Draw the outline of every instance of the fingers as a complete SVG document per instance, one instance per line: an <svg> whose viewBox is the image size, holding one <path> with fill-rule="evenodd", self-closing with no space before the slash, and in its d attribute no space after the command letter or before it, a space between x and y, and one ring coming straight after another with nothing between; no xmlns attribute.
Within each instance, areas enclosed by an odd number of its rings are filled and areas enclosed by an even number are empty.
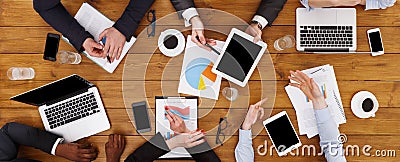
<svg viewBox="0 0 400 162"><path fill-rule="evenodd" d="M119 47L118 50L116 59L119 60L122 52L123 47Z"/></svg>
<svg viewBox="0 0 400 162"><path fill-rule="evenodd" d="M300 88L300 85L296 83L289 83L289 85L295 87Z"/></svg>
<svg viewBox="0 0 400 162"><path fill-rule="evenodd" d="M260 107L260 115L259 119L262 119L264 115L264 108Z"/></svg>
<svg viewBox="0 0 400 162"><path fill-rule="evenodd" d="M166 113L167 112L167 114L165 114L165 115L170 123L172 125L174 122L174 118L173 120L170 114L168 113L170 113L167 109Z"/></svg>
<svg viewBox="0 0 400 162"><path fill-rule="evenodd" d="M216 40L212 39L210 39L206 38L207 45L208 44L212 46L213 46L217 45Z"/></svg>
<svg viewBox="0 0 400 162"><path fill-rule="evenodd" d="M191 148L201 144L205 142L205 139L200 139L202 140L195 141L189 144L188 147L189 148Z"/></svg>
<svg viewBox="0 0 400 162"><path fill-rule="evenodd" d="M98 37L99 40L96 41L101 41L103 37L105 37L108 31L108 29L106 29L99 35L99 39Z"/></svg>
<svg viewBox="0 0 400 162"><path fill-rule="evenodd" d="M188 142L191 142L189 143L196 141L205 136L205 134L201 131L196 131L196 132L189 135L189 139Z"/></svg>
<svg viewBox="0 0 400 162"><path fill-rule="evenodd" d="M305 82L303 78L302 80L302 78L296 70L296 72L290 71L290 72L292 76L289 76L289 79L293 80L299 83L301 83Z"/></svg>
<svg viewBox="0 0 400 162"><path fill-rule="evenodd" d="M265 98L261 100L255 104L253 104L257 107L259 107L263 104L269 99L267 98Z"/></svg>
<svg viewBox="0 0 400 162"><path fill-rule="evenodd" d="M202 30L197 30L197 34L201 43L202 44L206 44L206 38L204 36L204 31Z"/></svg>

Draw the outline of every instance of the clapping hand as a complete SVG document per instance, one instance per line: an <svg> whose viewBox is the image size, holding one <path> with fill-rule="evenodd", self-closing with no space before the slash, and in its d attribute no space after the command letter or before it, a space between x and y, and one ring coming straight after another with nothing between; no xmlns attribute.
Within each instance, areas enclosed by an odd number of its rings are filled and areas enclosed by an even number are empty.
<svg viewBox="0 0 400 162"><path fill-rule="evenodd" d="M319 87L312 78L309 77L301 71L297 70L296 72L290 70L291 76L288 76L288 78L297 82L298 83L289 83L289 85L299 88L312 102L314 107L314 109L322 109L327 107L327 105L325 99L320 90Z"/></svg>

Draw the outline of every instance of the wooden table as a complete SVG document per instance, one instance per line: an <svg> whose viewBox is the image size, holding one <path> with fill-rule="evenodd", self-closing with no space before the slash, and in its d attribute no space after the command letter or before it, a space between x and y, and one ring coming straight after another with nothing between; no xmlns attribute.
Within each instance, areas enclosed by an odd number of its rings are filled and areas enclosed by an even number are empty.
<svg viewBox="0 0 400 162"><path fill-rule="evenodd" d="M285 76L289 75L289 70L304 69L326 64L330 64L334 66L347 118L347 123L340 126L340 131L348 136L348 142L344 145L359 145L361 155L363 145L372 145L371 155L375 155L375 150L394 150L399 153L400 118L400 101L396 98L400 92L399 85L400 75L399 67L400 60L399 31L400 17L398 13L400 9L399 4L385 10L363 11L362 6L357 6L357 17L358 51L369 51L366 34L366 30L380 26L386 55L373 57L367 54L301 54L292 49L281 51L275 51L272 46L274 40L288 34L295 35L295 8L302 5L296 0L289 0L272 27L263 30L263 40L267 42L275 68L276 78L276 98L272 114L285 110L289 115L293 123L297 123L295 113L283 88L289 82ZM134 128L129 121L122 95L122 75L124 66L119 66L113 74L109 74L85 57L80 65L62 65L42 60L42 56L47 32L57 32L47 25L33 9L31 0L2 0L0 4L0 51L1 55L0 64L0 125L13 121L43 128L38 112L36 107L10 101L10 97L23 92L69 75L75 73L80 75L96 84L99 88L112 126L110 130L86 139L98 146L100 152L97 161L105 161L104 145L107 140L107 135L113 133L120 133L126 135L127 145L122 159L132 152L146 140L135 133ZM259 0L244 1L240 0L225 1L209 0L195 0L197 7L219 9L233 14L247 22L251 19L259 4ZM350 102L352 95L361 90L368 90L375 94L379 100L380 106L375 118L367 119L359 119L353 115L350 109ZM324 161L323 156L298 156L278 157L273 150L273 156L266 155L262 156L257 154L257 147L268 140L268 148L271 144L264 130L253 141L256 161ZM96 0L88 2L113 20L118 18L127 4L128 0L105 1ZM9 81L6 75L7 69L12 66L27 67L33 67L37 73L35 79L27 81ZM234 161L234 151L238 138L237 133L221 147L214 149L222 161ZM66 161L63 159L48 155L32 148L21 147L20 156L45 161ZM167 59L156 50L148 70L155 74L160 74L166 65ZM158 0L152 7L156 12L157 18L173 13L174 9L168 0ZM160 93L160 83L157 75L147 75L146 80L132 80L146 83L147 87L152 88L145 92L149 95ZM398 157L372 157L362 156L347 156L348 161L399 161ZM215 105L217 113L200 118L200 123L210 121L220 114L225 114L228 110L224 103ZM83 1L62 1L70 13L76 13ZM310 139L302 135L300 139L304 145L314 145L319 149L317 137ZM254 75L249 82L251 89L257 93L257 85L261 80ZM60 49L74 51L72 47L61 41ZM211 38L223 40L222 35L205 32ZM145 28L148 23L144 18L136 35ZM250 95L250 104L255 102L261 97L256 95ZM131 55L141 51L130 51ZM228 84L225 80L223 85Z"/></svg>

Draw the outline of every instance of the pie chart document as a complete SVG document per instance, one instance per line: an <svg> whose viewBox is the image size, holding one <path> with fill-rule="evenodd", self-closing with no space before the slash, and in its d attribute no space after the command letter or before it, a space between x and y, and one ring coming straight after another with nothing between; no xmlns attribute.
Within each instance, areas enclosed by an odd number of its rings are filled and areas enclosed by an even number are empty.
<svg viewBox="0 0 400 162"><path fill-rule="evenodd" d="M193 42L191 40L191 36L189 35L186 42L187 42L183 61L179 84L178 93L182 93L211 99L218 100L221 82L221 77L213 73L211 70L215 61L217 60L218 56L216 53L208 51L198 46ZM217 45L213 47L220 51L225 43L221 41L217 41Z"/></svg>

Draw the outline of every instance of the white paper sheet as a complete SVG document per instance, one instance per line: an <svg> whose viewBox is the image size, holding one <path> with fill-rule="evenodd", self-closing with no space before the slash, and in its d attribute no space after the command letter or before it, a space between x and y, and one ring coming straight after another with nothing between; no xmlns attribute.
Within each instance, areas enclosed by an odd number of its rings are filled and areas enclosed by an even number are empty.
<svg viewBox="0 0 400 162"><path fill-rule="evenodd" d="M184 58L181 72L179 85L178 89L178 93L182 93L211 99L218 100L221 82L221 77L211 72L211 69L218 56L217 54L211 51L208 51L200 47L191 41L191 36L189 35L186 42L186 46ZM213 48L220 51L225 43L221 41L217 41L217 45Z"/></svg>
<svg viewBox="0 0 400 162"><path fill-rule="evenodd" d="M317 83L325 97L326 97L326 101L329 106L329 110L334 120L337 125L341 124L346 123L346 119L338 87L334 71L333 66L327 65L317 67L301 71L310 77ZM316 121L312 103L307 98L301 90L295 87L290 86L286 86L285 89L293 106L296 111L296 115L298 120L298 124L300 135L307 135L308 139L318 134L317 124Z"/></svg>
<svg viewBox="0 0 400 162"><path fill-rule="evenodd" d="M101 32L110 27L115 23L109 19L97 10L87 3L83 3L81 7L78 11L74 18L76 19L81 26L93 36L95 41L97 41ZM109 64L106 58L91 57L86 51L83 52L89 59L93 61L104 69L108 72L113 73L114 71L125 56L129 50L136 40L136 38L132 37L130 41L125 43L120 57L119 60L114 60L114 62ZM64 40L69 43L68 38L67 40L64 36L63 38Z"/></svg>

